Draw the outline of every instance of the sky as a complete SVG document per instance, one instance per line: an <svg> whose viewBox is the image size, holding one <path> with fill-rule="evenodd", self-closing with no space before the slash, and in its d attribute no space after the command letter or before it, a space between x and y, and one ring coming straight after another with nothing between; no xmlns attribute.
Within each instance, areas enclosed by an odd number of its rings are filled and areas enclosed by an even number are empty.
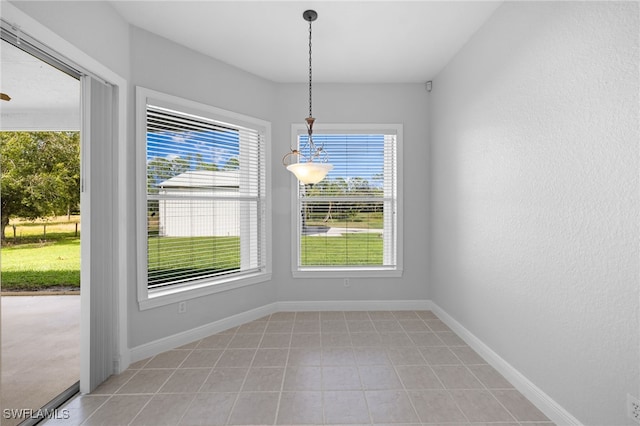
<svg viewBox="0 0 640 426"><path fill-rule="evenodd" d="M374 177L383 173L384 169L384 135L378 134L314 134L313 139L316 147L322 147L328 155L313 161L322 161L326 160L334 166L333 170L328 174L327 179L342 178L346 180L353 178L363 178L373 183ZM151 131L147 133L147 161L160 157L171 161L180 158L194 158L199 157L202 162L215 164L222 168L230 158L237 158L239 154L239 140L238 133L234 131L211 131ZM305 146L308 139L308 135L300 135L300 148L304 154L308 155L309 151ZM191 168L196 169L196 160L191 163Z"/></svg>

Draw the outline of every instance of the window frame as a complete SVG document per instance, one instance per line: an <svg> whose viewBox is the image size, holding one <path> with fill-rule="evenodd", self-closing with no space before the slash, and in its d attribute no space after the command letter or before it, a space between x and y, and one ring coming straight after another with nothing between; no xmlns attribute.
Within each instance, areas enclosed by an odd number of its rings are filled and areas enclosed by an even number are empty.
<svg viewBox="0 0 640 426"><path fill-rule="evenodd" d="M271 280L272 270L271 247L271 163L270 159L271 123L267 121L226 110L142 87L136 85L136 195L136 219L137 229L136 233L137 267L137 297L140 310L144 310L260 283ZM259 130L264 136L265 195L261 213L264 219L264 235L258 233L257 238L264 238L265 266L261 271L216 277L155 289L148 289L147 276L148 272L147 249L147 200L147 106L150 100L155 105L168 107L180 112L193 114L232 124Z"/></svg>
<svg viewBox="0 0 640 426"><path fill-rule="evenodd" d="M395 239L396 259L395 266L327 267L311 267L299 265L300 253L300 241L301 217L298 211L298 180L291 173L291 211L293 216L291 238L292 251L291 256L291 269L293 278L368 278L401 277L403 273L403 175L402 171L403 155L403 124L349 124L315 123L314 128L314 134L396 134L396 186ZM303 123L296 123L291 125L291 146L298 147L298 136L307 134L307 126ZM331 152L329 151L329 163L331 163Z"/></svg>

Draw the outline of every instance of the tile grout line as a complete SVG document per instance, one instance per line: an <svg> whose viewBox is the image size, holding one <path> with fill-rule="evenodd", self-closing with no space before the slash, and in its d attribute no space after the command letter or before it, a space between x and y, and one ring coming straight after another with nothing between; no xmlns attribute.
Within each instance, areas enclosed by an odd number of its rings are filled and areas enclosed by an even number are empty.
<svg viewBox="0 0 640 426"><path fill-rule="evenodd" d="M113 395L109 395L107 399L101 404L88 416L84 420L80 422L80 425L86 424L87 421L101 408L115 395L111 394Z"/></svg>
<svg viewBox="0 0 640 426"><path fill-rule="evenodd" d="M189 411L197 397L199 391L202 387L212 372L214 367L211 367L209 373L203 382L198 389L194 394L193 397L180 417L177 423L179 425L183 420ZM194 347L191 352L180 364L179 368L184 364L191 354L193 354L200 344L204 339L200 339ZM228 346L228 341L225 347ZM184 371L188 368L183 368ZM215 366L218 360L216 360ZM193 367L196 368L198 367Z"/></svg>
<svg viewBox="0 0 640 426"><path fill-rule="evenodd" d="M497 401L500 406L505 409L508 414L512 417L515 422L519 424L518 420L515 417L493 394L490 389L486 386L484 382L477 377L464 361L456 352L452 351L453 355L460 360L461 364L481 385L483 390L489 393L493 399ZM471 422L467 415L460 407L458 403L453 396L449 389L448 392L450 396L458 408L467 419L468 422ZM483 364L476 364L479 365L485 365ZM460 390L465 390L463 389L457 389Z"/></svg>
<svg viewBox="0 0 640 426"><path fill-rule="evenodd" d="M391 364L402 386L411 406L413 409L417 419L418 419L421 424L423 421L415 406L415 405L410 395L406 385L397 370L397 365L392 362ZM440 379L435 373L422 353L417 345L413 342L416 350L417 350L421 358L424 360L425 364L444 388L446 389ZM430 330L427 323L423 322L427 327ZM402 324L399 325L404 329ZM404 332L407 332L406 328Z"/></svg>
<svg viewBox="0 0 640 426"><path fill-rule="evenodd" d="M198 389L197 393L195 394L199 394L205 384L211 376L218 363L224 354L226 350L228 350L231 342L236 335L240 326L236 326L234 333L225 333L227 334L231 334L231 336L226 344L222 350L222 352L218 357L216 361L211 368L208 375ZM225 424L228 423L229 418L234 405L235 405L235 400L225 422ZM182 417L184 417L191 407L191 406L195 400L195 396L194 398ZM204 339L202 339L198 345L199 346ZM223 333L216 333L219 334L225 334ZM236 398L237 401L237 395Z"/></svg>
<svg viewBox="0 0 640 426"><path fill-rule="evenodd" d="M326 424L325 399L324 400L325 395L324 384L324 349L322 337L322 325L320 322L319 334L320 340L319 344L320 352L320 365L319 369L320 373L320 391L322 407L322 420L323 424Z"/></svg>
<svg viewBox="0 0 640 426"><path fill-rule="evenodd" d="M86 424L89 419L95 415L98 411L100 409L110 401L116 395L118 390L119 390L132 380L152 359L156 356L149 358L146 363L145 363L128 379L115 389L111 394L106 394L110 396L98 407L85 419L81 423L81 425Z"/></svg>
<svg viewBox="0 0 640 426"><path fill-rule="evenodd" d="M435 372L434 369L434 373L443 386L449 397L452 400L456 407L464 417L467 423L472 423L468 416L460 406L460 405L453 396L450 389L446 387L440 378ZM447 349L460 361L461 365L464 365L464 361L452 350L450 346L446 345ZM435 332L429 325L427 322L427 325L431 330ZM425 360L426 362L426 357Z"/></svg>
<svg viewBox="0 0 640 426"><path fill-rule="evenodd" d="M357 357L355 361L356 363L356 367L358 372L358 376L360 381L361 391L365 404L369 418L369 422L372 426L374 424L373 415L370 408L369 402L367 398L364 382L363 382L361 373L360 372L360 365L358 364Z"/></svg>
<svg viewBox="0 0 640 426"><path fill-rule="evenodd" d="M493 391L496 390L514 390L514 388L491 388L469 367L475 365L490 365L485 362L481 364L470 364L465 362L462 357L465 352L454 351L453 348L461 348L468 347L468 345L460 344L452 338L447 339L448 343L443 340L442 333L449 333L458 336L454 332L443 330L438 331L441 327L434 322L433 325L437 328L432 328L428 321L442 321L436 316L432 317L428 315L428 320L417 312L413 311L426 328L425 330L410 330L414 327L409 323L402 324L403 321L411 321L415 319L403 314L398 316L392 311L379 311L382 312L389 312L393 318L388 318L385 314L375 315L378 321L392 321L400 324L400 329L396 333L401 334L409 339L406 344L410 342L411 346L394 346L391 341L383 342L381 338L380 341L372 342L362 341L358 346L354 346L353 335L369 333L381 336L382 332L376 326L375 321L371 315L370 311L366 311L367 318L366 322L372 325L373 332L364 329L351 331L347 317L342 311L342 319L337 319L332 316L324 320L338 322L345 321L346 331L350 345L346 346L341 346L342 340L335 340L323 339L323 323L322 312L317 313L317 319L319 327L318 333L320 341L319 345L320 359L320 400L322 412L322 424L327 424L326 412L325 411L326 406L324 395L326 391L324 380L325 354L326 350L335 346L326 346L326 344L338 344L335 348L349 349L353 356L360 386L358 393L362 394L369 418L369 424L373 424L373 417L366 394L361 368L369 364L362 364L358 361L357 350L360 349L381 348L394 373L398 379L401 386L398 390L402 391L409 400L410 404L420 423L422 420L409 393L413 391L418 392L422 389L408 389L405 383L398 372L398 367L406 365L393 362L389 358L389 349L394 348L412 348L418 351L419 356L425 364L415 364L417 365L426 365L446 392L446 393L453 401L457 409L461 412L467 423L472 423L466 413L461 409L459 404L453 396L453 391L478 391L487 392L495 402L506 411L509 415L517 424L522 425L533 422L533 420L528 420L518 421L516 417L496 396ZM154 392L144 393L125 393L119 394L117 393L138 376L142 370L162 370L165 368L146 368L159 354L151 357L143 364L127 379L108 394L103 394L108 397L90 413L80 424L86 424L107 404L117 395L125 396L130 395L151 396L133 416L127 424L132 424L150 403L153 398L161 394L160 390L178 373L178 370L183 371L198 367L183 367L186 361L200 346L204 339L200 339L192 348L179 349L189 353L178 363L177 367L169 367L173 370ZM230 409L225 423L229 425L232 416L245 386L252 368L259 368L254 366L258 352L267 334L283 334L288 335L289 341L286 347L287 352L284 361L283 375L280 384L280 388L275 409L275 413L273 424L277 426L282 402L283 393L286 392L285 385L288 369L293 367L291 361L293 339L295 332L295 325L298 318L298 312L294 312L293 320L290 331L285 333L267 333L269 322L276 321L271 319L273 314L269 315L263 328L260 337L237 394ZM464 371L480 383L480 387L472 388L456 388L448 389L438 374L434 370L435 366L440 367L465 367L460 371ZM232 337L223 345L222 351L209 371L206 378L194 394L188 404L187 408L182 414L178 422L182 422L191 407L192 407L196 398L220 361L223 355L230 347L231 343L235 337L246 333L238 333L242 325L235 328L234 333L226 333ZM453 356L452 360L458 360L460 364L431 364L422 350L430 347L435 347L446 348ZM444 345L420 347L418 343L426 343L420 339L417 344L415 339L421 336L412 336L412 333L423 333L427 331L433 334ZM331 322L324 325L329 327L326 331L325 335L340 334L344 334L340 328L334 328ZM299 321L312 322L317 321L309 318L306 313L300 316ZM307 331L303 328L298 332L303 333L315 334L315 332ZM192 392L168 392L172 394L189 394ZM336 366L347 366L342 359ZM552 425L548 420L540 420L541 423ZM352 318L351 321L361 321L361 318ZM293 389L293 393L301 392L302 390ZM381 389L391 391L393 387ZM501 423L497 421L490 421L487 423ZM403 364L409 362L409 360L402 360ZM256 334L249 330L248 334ZM270 365L266 365L262 367L273 367ZM373 365L378 365L375 360ZM331 330L337 330L333 334ZM262 348L267 350L273 348ZM100 394L90 396L101 396ZM410 363L407 366L415 365ZM301 365L296 365L297 369ZM387 334L392 333L388 330ZM212 349L219 350L217 347ZM374 346L367 346L370 344Z"/></svg>
<svg viewBox="0 0 640 426"><path fill-rule="evenodd" d="M133 418L129 425L131 425L135 419L139 416L154 397L160 393L160 391L169 381L177 372L184 363L189 356L194 353L199 343L202 339L193 347L189 350L189 354L182 360L174 370L172 374L162 383L155 393L147 402L141 409ZM187 412L189 408L195 399L196 394L194 393L190 400L186 410L182 414L179 419L177 423L178 425ZM155 357L154 357L148 362L151 362ZM183 392L179 394L184 394Z"/></svg>
<svg viewBox="0 0 640 426"><path fill-rule="evenodd" d="M262 342L265 333L263 332L255 350L252 358L249 364L243 380L241 384L233 404L230 410L225 423L228 425L234 412L235 408L237 404L250 371L252 365L255 359L256 353L257 355L257 350ZM241 326L237 326L233 338L229 342L225 350L232 349L229 346L233 340L238 334L238 332ZM220 357L216 363L217 364L222 357L223 353Z"/></svg>
<svg viewBox="0 0 640 426"><path fill-rule="evenodd" d="M280 388L280 392L278 396L278 401L276 407L276 411L274 420L274 424L278 424L278 418L280 410L280 407L282 399L282 395L284 391L284 385L287 373L287 370L290 353L293 331L294 324L292 324L290 333L289 334L289 344L287 348L287 355L285 361L284 369ZM268 327L268 321L265 330L265 334ZM295 324L295 319L294 322Z"/></svg>

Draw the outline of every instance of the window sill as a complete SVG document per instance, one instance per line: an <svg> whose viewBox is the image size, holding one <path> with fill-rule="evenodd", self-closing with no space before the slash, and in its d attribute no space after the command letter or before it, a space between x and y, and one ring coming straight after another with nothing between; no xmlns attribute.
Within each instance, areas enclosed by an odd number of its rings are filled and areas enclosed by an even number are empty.
<svg viewBox="0 0 640 426"><path fill-rule="evenodd" d="M387 268L381 267L379 268L346 268L342 269L336 268L302 268L297 270L293 270L292 274L294 278L374 278L397 277L402 277L403 269L393 268Z"/></svg>
<svg viewBox="0 0 640 426"><path fill-rule="evenodd" d="M196 298L252 285L271 280L271 272L256 272L256 273L238 278L230 278L226 280L221 280L214 283L210 282L197 283L178 288L155 290L150 291L147 298L138 300L140 310L145 310L176 303Z"/></svg>

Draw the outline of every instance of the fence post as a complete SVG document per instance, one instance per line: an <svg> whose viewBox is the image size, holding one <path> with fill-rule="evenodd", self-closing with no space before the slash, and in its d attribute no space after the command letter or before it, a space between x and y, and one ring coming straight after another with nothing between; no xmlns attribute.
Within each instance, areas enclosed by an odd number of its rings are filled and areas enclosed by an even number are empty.
<svg viewBox="0 0 640 426"><path fill-rule="evenodd" d="M47 225L45 224L43 225L44 229L44 240L46 243L46 227Z"/></svg>
<svg viewBox="0 0 640 426"><path fill-rule="evenodd" d="M75 225L75 237L79 236L78 235L78 222L76 222Z"/></svg>

